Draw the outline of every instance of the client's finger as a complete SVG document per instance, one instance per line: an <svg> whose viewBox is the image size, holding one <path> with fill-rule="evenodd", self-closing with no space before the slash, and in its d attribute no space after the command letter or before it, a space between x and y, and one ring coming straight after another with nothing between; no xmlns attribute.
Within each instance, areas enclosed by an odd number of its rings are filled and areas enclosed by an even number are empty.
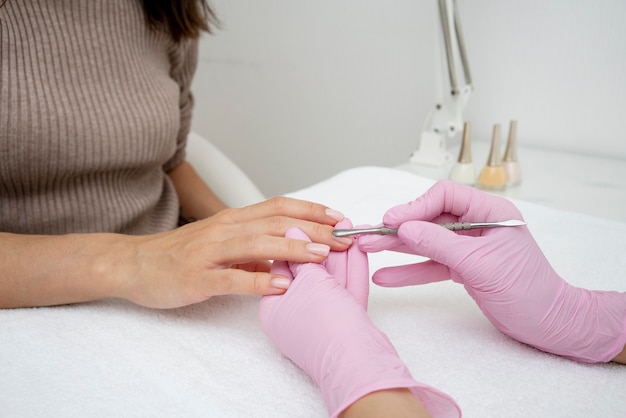
<svg viewBox="0 0 626 418"><path fill-rule="evenodd" d="M334 225L339 221L344 219L344 215L339 212L318 203L281 196L276 196L265 201L241 208L227 210L226 215L230 218L233 223L241 223L257 219L275 216L284 216L298 219L311 221L328 225Z"/></svg>
<svg viewBox="0 0 626 418"><path fill-rule="evenodd" d="M206 275L199 276L195 286L197 291L207 299L212 296L231 294L248 294L271 295L283 294L289 286L291 281L288 276L262 272L248 272L238 269L213 269L207 271Z"/></svg>
<svg viewBox="0 0 626 418"><path fill-rule="evenodd" d="M322 262L327 256L331 248L326 244L310 242L307 238L291 239L287 237L278 237L252 234L233 237L220 242L212 243L206 250L211 257L211 262L216 265L226 265L243 264L258 260L282 260L298 262Z"/></svg>

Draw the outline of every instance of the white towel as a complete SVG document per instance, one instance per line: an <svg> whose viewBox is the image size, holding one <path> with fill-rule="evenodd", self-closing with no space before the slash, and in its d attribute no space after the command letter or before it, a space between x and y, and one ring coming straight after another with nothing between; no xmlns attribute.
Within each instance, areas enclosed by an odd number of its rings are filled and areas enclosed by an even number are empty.
<svg viewBox="0 0 626 418"><path fill-rule="evenodd" d="M90 416L143 417L325 417L326 413L318 389L308 377L274 348L258 327L258 296L223 296L193 306L172 310L150 310L117 299L51 308L0 310L0 415L8 417L81 417ZM468 418L501 417L626 417L626 366L613 364L585 365L537 351L502 335L485 319L461 285L445 282L417 287L390 289L371 286L370 314L376 324L387 333L416 379L430 384L454 397ZM539 244L558 272L573 284L590 288L626 291L626 224L516 201ZM412 200L431 186L432 181L393 169L365 167L349 170L290 196L321 202L344 213L356 223L377 223L390 206ZM416 261L416 257L390 253L371 254L371 272L382 266Z"/></svg>

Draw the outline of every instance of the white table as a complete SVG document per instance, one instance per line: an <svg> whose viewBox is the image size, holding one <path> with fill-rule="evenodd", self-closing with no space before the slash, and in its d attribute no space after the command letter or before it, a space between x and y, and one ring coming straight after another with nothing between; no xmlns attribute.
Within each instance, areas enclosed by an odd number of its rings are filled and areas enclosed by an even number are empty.
<svg viewBox="0 0 626 418"><path fill-rule="evenodd" d="M110 299L89 303L45 308L0 310L0 416L13 418L86 417L295 418L327 418L320 392L314 382L276 349L258 327L258 297L230 295L180 309L162 310L143 308L121 300ZM368 312L374 323L389 337L414 377L454 397L466 418L588 417L623 418L626 410L626 367L615 364L582 364L542 352L508 338L491 325L461 285L446 281L427 285L398 288L371 286ZM577 287L626 291L623 272L626 268L626 224L521 202L519 206L535 237L556 271ZM321 202L346 214L357 224L377 222L389 207L410 200L427 190L432 181L394 168L362 167L345 171L311 187L289 194L296 198ZM370 255L370 270L418 261L415 256L401 253L383 252Z"/></svg>

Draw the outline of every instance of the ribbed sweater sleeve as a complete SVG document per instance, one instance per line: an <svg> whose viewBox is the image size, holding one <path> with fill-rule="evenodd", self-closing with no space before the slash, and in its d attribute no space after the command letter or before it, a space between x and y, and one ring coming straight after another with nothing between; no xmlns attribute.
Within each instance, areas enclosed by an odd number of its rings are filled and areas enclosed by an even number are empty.
<svg viewBox="0 0 626 418"><path fill-rule="evenodd" d="M167 33L148 28L140 2L131 0L8 0L0 10L0 231L20 233L56 234L74 232L115 232L133 234L146 234L175 228L178 217L178 202L175 190L166 172L182 162L193 106L190 86L197 61L197 42L175 44Z"/></svg>
<svg viewBox="0 0 626 418"><path fill-rule="evenodd" d="M165 171L168 172L182 162L185 156L185 147L188 135L190 131L194 101L191 89L191 84L197 67L198 57L198 44L197 40L189 40L181 45L176 45L170 52L170 61L172 65L171 77L180 85L180 98L179 102L180 112L180 127L177 138L177 147L176 154L164 166Z"/></svg>

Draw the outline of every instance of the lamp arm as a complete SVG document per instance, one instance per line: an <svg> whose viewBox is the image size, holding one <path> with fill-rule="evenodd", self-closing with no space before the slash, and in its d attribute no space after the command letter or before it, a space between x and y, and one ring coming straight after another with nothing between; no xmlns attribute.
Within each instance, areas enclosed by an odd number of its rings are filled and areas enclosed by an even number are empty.
<svg viewBox="0 0 626 418"><path fill-rule="evenodd" d="M462 132L464 122L463 113L473 88L465 46L461 30L456 0L438 0L441 26L444 43L449 85L441 103L437 103L427 116L425 120L420 139L420 147L411 155L410 162L436 166L444 165L451 157L446 148L446 138L455 136L458 132ZM460 59L463 75L464 83L460 85L457 80L457 72L455 60L457 53Z"/></svg>

